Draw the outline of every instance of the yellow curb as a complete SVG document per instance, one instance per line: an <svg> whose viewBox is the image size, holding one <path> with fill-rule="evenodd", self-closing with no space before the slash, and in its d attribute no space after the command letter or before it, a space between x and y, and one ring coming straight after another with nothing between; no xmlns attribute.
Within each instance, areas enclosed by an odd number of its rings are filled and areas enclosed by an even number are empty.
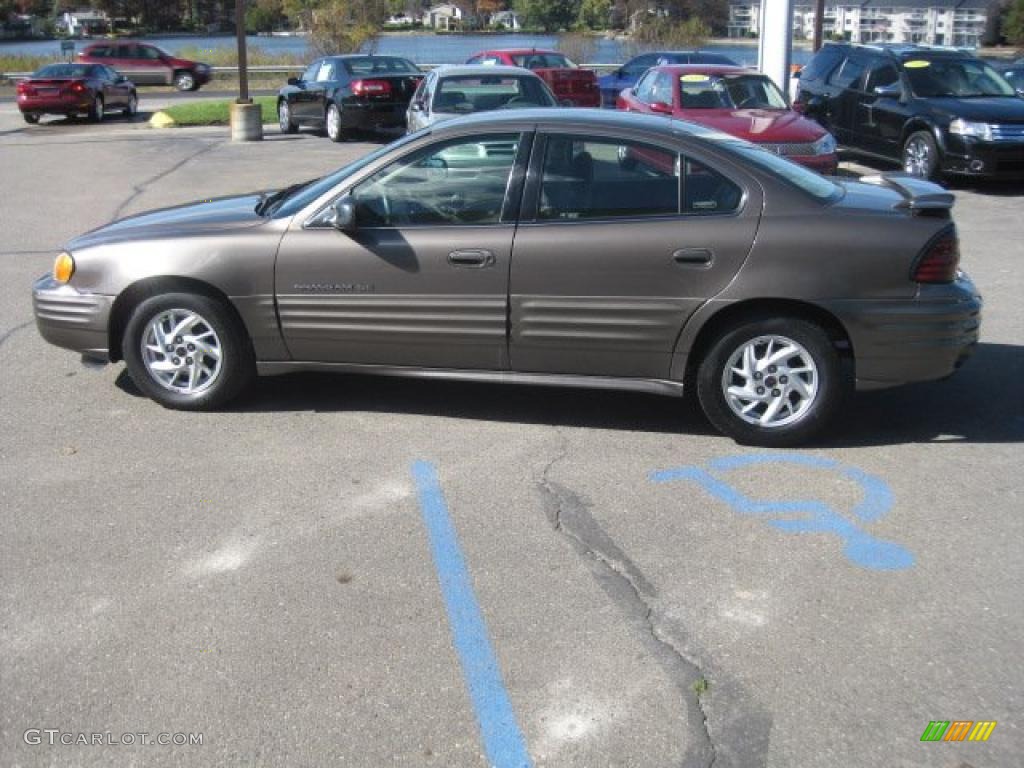
<svg viewBox="0 0 1024 768"><path fill-rule="evenodd" d="M166 128L175 126L176 124L175 120L165 112L159 111L152 115L149 121L150 126L156 128Z"/></svg>

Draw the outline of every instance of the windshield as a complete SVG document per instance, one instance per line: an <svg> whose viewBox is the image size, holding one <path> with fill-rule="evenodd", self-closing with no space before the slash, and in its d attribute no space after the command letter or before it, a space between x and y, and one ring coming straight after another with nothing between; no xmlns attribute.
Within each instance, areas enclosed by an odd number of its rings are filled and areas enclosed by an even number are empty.
<svg viewBox="0 0 1024 768"><path fill-rule="evenodd" d="M576 65L562 54L554 53L544 53L530 52L532 53L515 54L511 57L515 65L529 69L556 68L575 68Z"/></svg>
<svg viewBox="0 0 1024 768"><path fill-rule="evenodd" d="M514 76L464 76L442 77L432 105L434 112L461 114L498 109L556 106L556 101L542 81L535 76L524 77Z"/></svg>
<svg viewBox="0 0 1024 768"><path fill-rule="evenodd" d="M974 59L915 59L903 62L903 67L914 95L920 98L939 97L954 97L961 98L1003 96L1012 97L1016 95L1014 90L1005 79L987 64L982 61Z"/></svg>
<svg viewBox="0 0 1024 768"><path fill-rule="evenodd" d="M413 64L405 59L394 57L367 56L356 58L346 59L343 63L350 74L355 75L420 73L419 69Z"/></svg>
<svg viewBox="0 0 1024 768"><path fill-rule="evenodd" d="M339 184L348 176L357 172L393 150L406 144L420 137L421 133L417 132L403 137L353 162L314 182L297 189L289 195L276 202L273 211L274 217L284 217L293 215Z"/></svg>
<svg viewBox="0 0 1024 768"><path fill-rule="evenodd" d="M763 75L747 74L735 76L717 76L702 74L684 74L679 77L680 102L683 109L788 109L785 98L771 80Z"/></svg>
<svg viewBox="0 0 1024 768"><path fill-rule="evenodd" d="M41 78L79 78L88 76L89 69L93 65L71 64L51 64L41 68L34 73L32 77Z"/></svg>

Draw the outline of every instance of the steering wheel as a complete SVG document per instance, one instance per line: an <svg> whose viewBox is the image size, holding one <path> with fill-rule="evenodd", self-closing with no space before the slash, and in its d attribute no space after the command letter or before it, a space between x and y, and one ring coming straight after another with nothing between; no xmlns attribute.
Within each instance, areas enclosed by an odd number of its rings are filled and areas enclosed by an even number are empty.
<svg viewBox="0 0 1024 768"><path fill-rule="evenodd" d="M753 104L755 107L756 105L757 98L753 96L749 96L737 104L737 108L744 108Z"/></svg>

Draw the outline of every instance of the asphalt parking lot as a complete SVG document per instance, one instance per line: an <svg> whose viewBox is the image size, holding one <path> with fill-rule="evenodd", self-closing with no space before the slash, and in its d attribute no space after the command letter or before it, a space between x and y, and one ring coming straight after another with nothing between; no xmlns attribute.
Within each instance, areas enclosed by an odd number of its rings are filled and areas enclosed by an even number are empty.
<svg viewBox="0 0 1024 768"><path fill-rule="evenodd" d="M140 396L120 364L96 369L41 341L33 326L29 288L69 237L135 211L305 180L369 151L371 143L335 145L310 133L231 145L224 129L157 131L125 122L24 126L8 104L0 107L0 558L0 764L11 766L214 765L485 766L499 753L541 766L866 766L952 768L1019 765L1023 753L1024 517L1023 186L956 186L963 263L987 299L981 344L969 365L948 381L857 396L827 439L805 450L778 453L742 448L713 432L693 403L634 394L313 375L266 378L233 409L208 415L166 411ZM996 721L987 742L921 742L929 721ZM149 744L160 734L201 734L202 744ZM103 744L61 744L66 741L99 733Z"/></svg>

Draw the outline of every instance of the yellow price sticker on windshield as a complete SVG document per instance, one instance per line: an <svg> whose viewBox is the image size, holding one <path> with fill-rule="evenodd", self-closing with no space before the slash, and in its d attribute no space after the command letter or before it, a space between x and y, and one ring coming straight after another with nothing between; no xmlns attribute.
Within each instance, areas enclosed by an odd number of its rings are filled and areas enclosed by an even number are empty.
<svg viewBox="0 0 1024 768"><path fill-rule="evenodd" d="M681 82L706 82L710 80L710 76L703 74L685 74L680 77Z"/></svg>
<svg viewBox="0 0 1024 768"><path fill-rule="evenodd" d="M924 60L912 60L904 63L904 67L910 69L925 68L930 66L931 62Z"/></svg>

